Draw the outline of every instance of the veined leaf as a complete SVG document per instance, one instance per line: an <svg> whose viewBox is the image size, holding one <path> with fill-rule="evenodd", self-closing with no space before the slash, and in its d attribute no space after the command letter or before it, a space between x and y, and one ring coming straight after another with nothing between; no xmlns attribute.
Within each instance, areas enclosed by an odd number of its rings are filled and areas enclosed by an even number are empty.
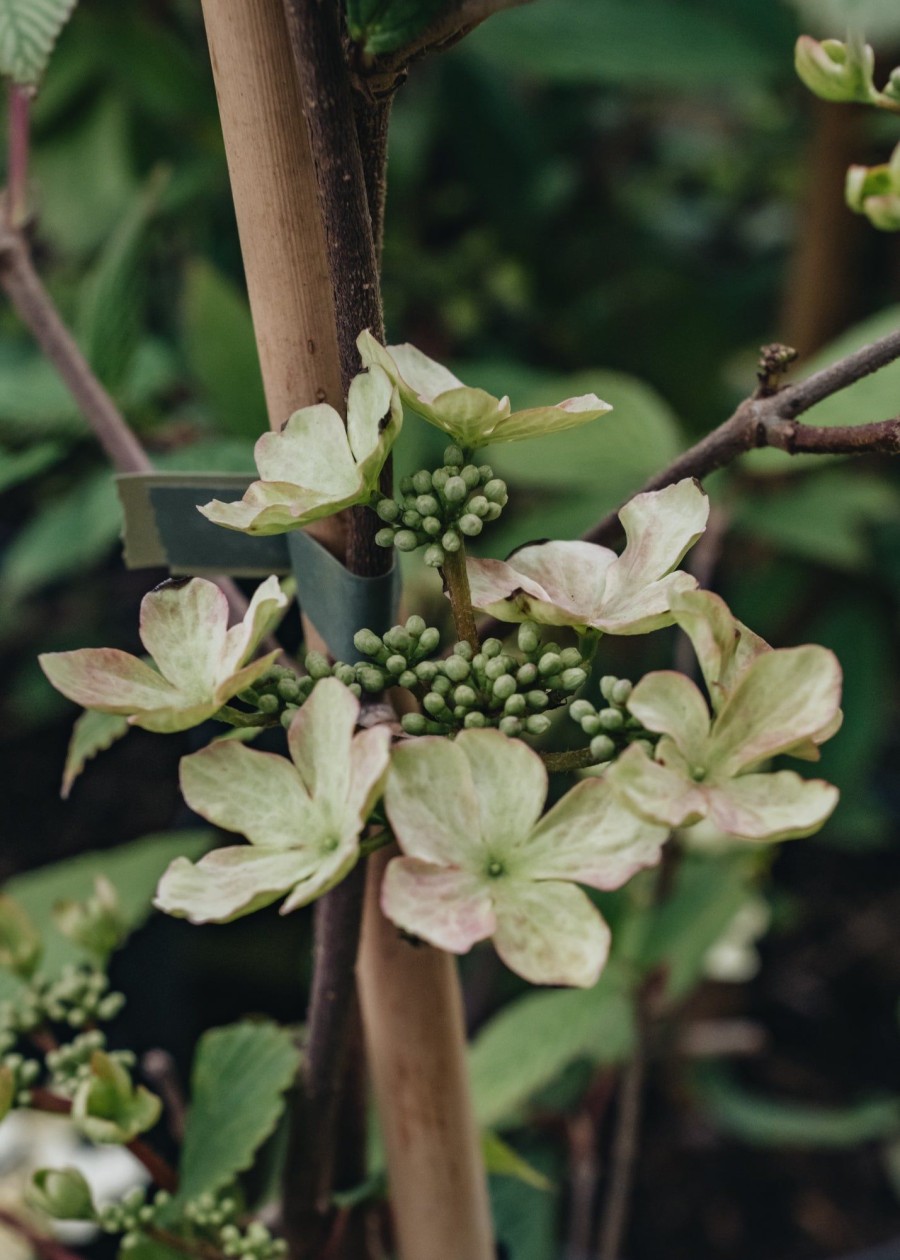
<svg viewBox="0 0 900 1260"><path fill-rule="evenodd" d="M75 781L85 768L86 763L100 752L108 749L115 742L126 735L130 728L126 717L119 715L87 710L75 722L66 757L61 793L63 799L67 799Z"/></svg>
<svg viewBox="0 0 900 1260"><path fill-rule="evenodd" d="M180 1166L179 1203L206 1193L214 1193L251 1165L256 1151L273 1132L284 1107L284 1095L295 1079L301 1056L289 1031L269 1022L244 1022L209 1031L200 1039L194 1060L191 1099Z"/></svg>
<svg viewBox="0 0 900 1260"><path fill-rule="evenodd" d="M36 86L44 73L57 38L74 10L77 0L0 0L0 74L23 86Z"/></svg>
<svg viewBox="0 0 900 1260"><path fill-rule="evenodd" d="M482 1151L487 1172L494 1175L514 1178L535 1189L546 1191L551 1191L553 1187L552 1181L531 1164L508 1143L494 1132L488 1131L482 1135Z"/></svg>

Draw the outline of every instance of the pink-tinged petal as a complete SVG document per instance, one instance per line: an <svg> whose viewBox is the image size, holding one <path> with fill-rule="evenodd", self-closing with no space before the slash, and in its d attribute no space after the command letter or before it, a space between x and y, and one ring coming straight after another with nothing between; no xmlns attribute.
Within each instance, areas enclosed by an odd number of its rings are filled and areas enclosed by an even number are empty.
<svg viewBox="0 0 900 1260"><path fill-rule="evenodd" d="M464 387L463 383L452 372L408 343L384 347L365 329L356 340L363 365L370 367L377 364L396 384L402 380L406 390L413 393L417 401L432 402L441 394Z"/></svg>
<svg viewBox="0 0 900 1260"><path fill-rule="evenodd" d="M275 650L225 677L223 682L218 685L214 694L214 709L220 708L235 696L248 688L268 671L281 654L281 650Z"/></svg>
<svg viewBox="0 0 900 1260"><path fill-rule="evenodd" d="M295 486L291 483L257 481L250 484L241 501L228 503L215 500L197 509L214 524L253 536L269 536L291 531L336 512L360 499L364 491L360 476L351 491L337 497L319 490Z"/></svg>
<svg viewBox="0 0 900 1260"><path fill-rule="evenodd" d="M402 408L399 395L387 373L376 364L367 372L356 376L349 387L347 410L347 434L353 456L357 463L360 475L367 486L373 489L390 450L402 429Z"/></svg>
<svg viewBox="0 0 900 1260"><path fill-rule="evenodd" d="M215 583L195 577L187 582L168 582L148 593L141 602L140 635L142 642L163 675L192 703L212 699L219 679L220 664L225 646L228 618L228 607L225 595Z"/></svg>
<svg viewBox="0 0 900 1260"><path fill-rule="evenodd" d="M384 915L402 929L446 951L458 954L466 953L474 944L491 936L497 924L490 895L484 881L472 874L458 869L438 866L413 858L394 858L386 868L381 891L381 905Z"/></svg>
<svg viewBox="0 0 900 1260"><path fill-rule="evenodd" d="M195 924L228 922L253 912L271 903L309 875L310 859L308 854L262 850L245 846L233 846L212 851L195 864L184 858L178 858L169 867L160 881L154 903L157 908L175 917L185 918Z"/></svg>
<svg viewBox="0 0 900 1260"><path fill-rule="evenodd" d="M85 707L112 714L129 715L140 710L168 707L184 701L181 694L154 670L136 657L118 650L104 648L42 654L38 659L42 669L53 686L70 700Z"/></svg>
<svg viewBox="0 0 900 1260"><path fill-rule="evenodd" d="M569 624L568 615L555 609L551 597L543 588L522 575L509 563L496 560L467 557L467 569L473 606L505 621L539 620L543 624ZM554 623L550 618L558 618Z"/></svg>
<svg viewBox="0 0 900 1260"><path fill-rule="evenodd" d="M775 773L746 775L707 789L711 818L723 832L740 838L755 841L772 841L803 837L818 831L831 815L839 799L838 788L821 780L805 780L790 770Z"/></svg>
<svg viewBox="0 0 900 1260"><path fill-rule="evenodd" d="M723 599L711 592L697 589L687 589L671 596L671 611L675 621L691 640L715 711L719 711L753 660L763 653L771 650L770 645L734 617Z"/></svg>
<svg viewBox="0 0 900 1260"><path fill-rule="evenodd" d="M608 957L610 942L610 929L585 894L572 884L553 881L534 883L509 879L496 881L504 887L495 900L497 924L493 937L496 950L508 967L531 983L589 988L597 982Z"/></svg>
<svg viewBox="0 0 900 1260"><path fill-rule="evenodd" d="M497 730L463 730L456 739L455 746L467 756L478 805L481 834L491 853L498 856L508 852L525 843L544 806L548 788L547 772L538 754L521 741L509 738Z"/></svg>
<svg viewBox="0 0 900 1260"><path fill-rule="evenodd" d="M257 441L255 448L255 461L262 481L286 483L313 491L323 496L338 498L352 491L358 480L356 464L352 456L344 423L335 409L326 404L317 404L294 412L280 431L264 433Z"/></svg>
<svg viewBox="0 0 900 1260"><path fill-rule="evenodd" d="M516 411L496 424L490 437L491 445L562 432L597 419L612 410L612 406L592 393L566 400L556 405Z"/></svg>
<svg viewBox="0 0 900 1260"><path fill-rule="evenodd" d="M507 620L535 620L543 624L568 625L584 627L592 622L601 607L607 572L616 560L615 553L599 545L578 541L561 541L527 546L517 551L508 562L469 560L467 564L474 605Z"/></svg>
<svg viewBox="0 0 900 1260"><path fill-rule="evenodd" d="M224 650L219 669L220 682L237 671L250 659L264 636L272 630L291 601L283 592L277 577L271 576L256 589L243 619L227 631Z"/></svg>
<svg viewBox="0 0 900 1260"><path fill-rule="evenodd" d="M184 758L180 762L180 783L185 800L194 811L221 828L243 834L255 845L272 850L315 848L322 836L322 820L303 788L291 763L283 757L250 749L239 743L225 740Z"/></svg>
<svg viewBox="0 0 900 1260"><path fill-rule="evenodd" d="M306 879L298 882L278 912L285 915L316 900L342 881L359 860L359 835L358 830L351 836L347 836L334 850L329 847L319 853L315 861L315 867Z"/></svg>
<svg viewBox="0 0 900 1260"><path fill-rule="evenodd" d="M706 702L697 686L685 675L672 671L659 671L645 676L634 689L628 701L628 709L649 731L670 736L690 765L705 766L704 758L710 731L710 716Z"/></svg>
<svg viewBox="0 0 900 1260"><path fill-rule="evenodd" d="M180 700L178 706L139 711L128 718L129 725L157 733L168 734L180 732L197 726L212 718L221 705L216 701L187 704L184 700Z"/></svg>
<svg viewBox="0 0 900 1260"><path fill-rule="evenodd" d="M604 777L624 803L645 819L669 827L677 827L697 822L707 814L707 802L698 785L677 770L651 760L641 747L632 744L610 767Z"/></svg>
<svg viewBox="0 0 900 1260"><path fill-rule="evenodd" d="M516 855L515 872L534 880L569 880L601 889L618 889L639 870L657 863L670 829L645 821L619 801L606 779L587 779L575 786L542 819L524 847Z"/></svg>
<svg viewBox="0 0 900 1260"><path fill-rule="evenodd" d="M391 737L389 730L383 725L361 731L354 737L350 751L351 771L350 782L346 805L348 819L360 823L365 822L384 790L384 784L390 761Z"/></svg>
<svg viewBox="0 0 900 1260"><path fill-rule="evenodd" d="M343 816L349 793L351 774L351 744L359 713L359 702L343 683L335 678L327 678L317 683L311 695L294 717L288 733L288 744L291 757L308 792L335 822Z"/></svg>
<svg viewBox="0 0 900 1260"><path fill-rule="evenodd" d="M626 547L607 574L602 610L592 624L611 633L640 633L672 622L667 606L670 596L684 584L680 581L672 582L671 575L686 552L703 533L708 519L709 503L700 486L691 478L659 490L638 495L621 510L619 517L626 534Z"/></svg>
<svg viewBox="0 0 900 1260"><path fill-rule="evenodd" d="M842 680L840 667L834 654L823 647L809 645L800 648L774 650L757 657L747 669L713 725L708 766L717 781L735 776L813 736L833 722L839 710Z"/></svg>
<svg viewBox="0 0 900 1260"><path fill-rule="evenodd" d="M443 738L422 737L398 745L393 752L385 789L385 806L392 829L401 848L407 855L441 866L461 866L480 872L484 862L485 849L480 833L480 816L469 761L455 743Z"/></svg>

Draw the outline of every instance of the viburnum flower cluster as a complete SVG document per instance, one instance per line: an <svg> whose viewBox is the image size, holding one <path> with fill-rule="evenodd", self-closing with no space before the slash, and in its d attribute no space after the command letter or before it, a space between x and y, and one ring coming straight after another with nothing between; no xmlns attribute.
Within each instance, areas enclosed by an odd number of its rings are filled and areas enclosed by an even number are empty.
<svg viewBox="0 0 900 1260"><path fill-rule="evenodd" d="M507 504L507 488L474 453L486 446L558 431L599 418L611 408L593 395L516 413L509 402L468 386L412 346L384 347L364 332L357 343L365 369L349 390L346 425L330 406L305 408L256 444L257 479L238 504L211 503L199 509L216 524L253 534L283 533L356 503L367 505L385 522L377 542L423 555L444 577L460 641L443 650L440 632L416 615L380 635L360 627L357 663L306 657L308 676L299 679L271 653L251 659L289 602L273 577L259 588L242 623L229 629L224 596L203 579L165 584L143 600L140 631L148 662L113 649L88 649L40 658L50 682L77 703L156 731L178 731L218 718L249 738L263 727L286 731L286 756L224 737L181 760L181 788L188 806L212 823L249 841L173 862L158 887L157 906L195 923L224 923L276 901L286 914L322 896L373 849L395 842L400 852L387 865L381 896L384 913L404 932L457 955L489 938L508 967L532 983L589 986L597 981L610 951L610 930L586 889L614 890L657 861L672 831L710 822L725 835L758 843L808 835L824 825L838 801L835 787L770 763L785 754L809 761L840 724L841 669L831 652L814 645L775 650L733 617L725 603L678 566L707 526L709 501L690 478L634 498L619 514L626 541L621 553L579 540L526 545L505 560L466 558L464 540L495 520ZM637 635L678 624L693 644L704 686L673 670L651 672L635 684L609 676L591 684L603 635ZM406 407L450 437L441 466L406 478L394 500L379 489L381 471L401 430ZM399 686L419 703L398 726L367 720L369 698ZM517 628L511 641L474 635L475 608ZM568 710L584 746L559 748L557 717ZM562 794L550 791L549 771L588 774Z"/></svg>

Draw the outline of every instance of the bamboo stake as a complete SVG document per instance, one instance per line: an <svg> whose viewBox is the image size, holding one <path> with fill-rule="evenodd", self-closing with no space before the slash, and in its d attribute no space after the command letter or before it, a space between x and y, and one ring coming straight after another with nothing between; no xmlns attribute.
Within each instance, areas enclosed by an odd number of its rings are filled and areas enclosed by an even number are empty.
<svg viewBox="0 0 900 1260"><path fill-rule="evenodd" d="M408 944L380 912L379 893L384 868L392 853L389 849L370 857L358 974L366 1037L386 1152L398 1254L404 1260L490 1260L495 1255L485 1175L467 1075L462 1004L455 959L429 946Z"/></svg>

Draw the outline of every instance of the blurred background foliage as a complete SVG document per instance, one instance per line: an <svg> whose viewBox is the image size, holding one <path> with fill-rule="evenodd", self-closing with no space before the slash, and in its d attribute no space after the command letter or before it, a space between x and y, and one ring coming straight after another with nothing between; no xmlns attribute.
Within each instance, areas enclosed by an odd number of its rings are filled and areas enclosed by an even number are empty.
<svg viewBox="0 0 900 1260"><path fill-rule="evenodd" d="M758 346L776 339L796 346L807 369L896 326L900 311L900 238L878 234L842 205L845 166L883 160L897 125L862 110L815 101L792 76L792 45L799 31L841 36L824 4L783 0L540 0L492 20L450 53L415 68L393 111L384 282L390 340L410 340L475 383L527 406L594 389L617 409L590 429L497 452L494 465L512 484L511 510L486 544L496 555L533 536L576 537L752 390ZM602 1185L614 1083L635 1038L629 968L664 966L667 1013L653 1050L629 1256L790 1260L841 1255L900 1234L900 1088L895 1007L900 969L896 843L898 813L897 632L900 591L900 470L885 462L799 461L765 451L711 480L715 525L691 562L741 617L778 646L814 640L835 648L846 671L845 727L823 753L822 772L841 786L844 802L824 835L765 855L692 849L663 912L652 912L650 881L600 899L617 931L617 959L593 993L527 993L484 952L464 962L481 1121L511 1139L533 1174L495 1179L495 1213L508 1260L581 1259L585 1185ZM266 417L199 7L193 0L84 0L62 38L34 110L33 239L37 264L90 360L161 467L245 472ZM175 786L176 761L198 735L161 740L137 730L88 768L65 806L57 790L74 711L38 674L36 653L100 643L135 651L138 599L163 574L123 572L118 554L119 510L111 477L72 401L6 306L0 303L0 740L4 779L3 876L187 823ZM262 915L222 930L153 921L120 956L116 984L141 990L119 1029L124 1045L166 1044L183 1065L200 1030L253 1009L287 1020L303 1016L308 918ZM879 420L900 412L900 364L811 412L819 424ZM603 671L632 676L686 657L671 631L644 640L603 643ZM885 68L900 60L897 5L869 0ZM409 470L440 449L432 431L411 417L398 460ZM734 1060L701 1033L724 1022L749 1033ZM42 905L40 875L25 875L25 896ZM441 597L427 584L415 590L440 618ZM510 1172L508 1146L491 1161Z"/></svg>

